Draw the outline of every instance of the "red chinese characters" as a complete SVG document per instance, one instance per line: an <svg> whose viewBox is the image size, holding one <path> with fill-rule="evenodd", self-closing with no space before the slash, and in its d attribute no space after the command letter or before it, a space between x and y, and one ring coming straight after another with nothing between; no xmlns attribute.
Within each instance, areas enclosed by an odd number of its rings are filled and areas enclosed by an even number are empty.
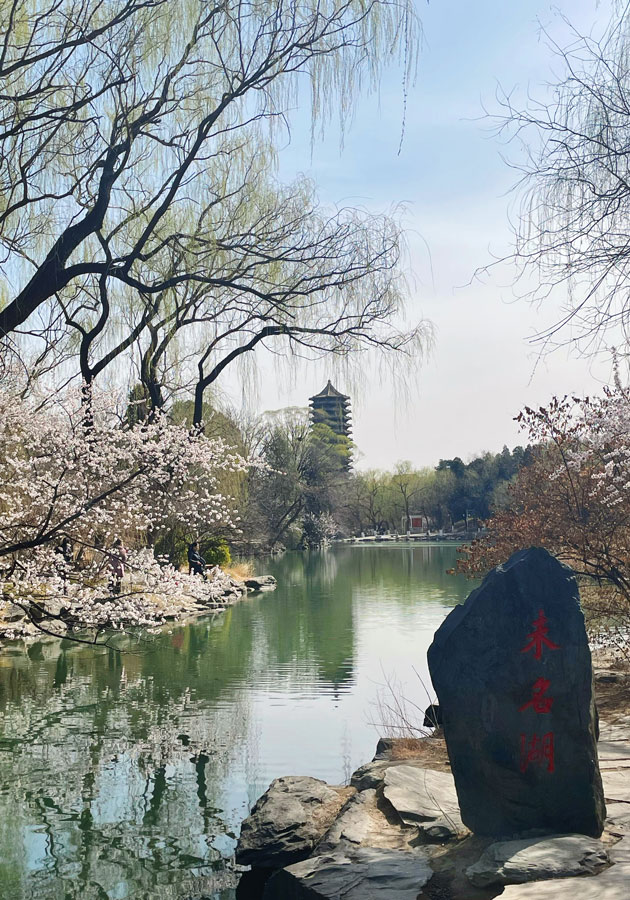
<svg viewBox="0 0 630 900"><path fill-rule="evenodd" d="M541 659L543 645L552 650L560 649L559 645L555 644L547 637L548 629L546 626L547 620L542 609L540 609L538 617L533 623L534 631L527 636L529 641L527 645L521 649L521 653L529 652L533 648L536 661Z"/></svg>
<svg viewBox="0 0 630 900"><path fill-rule="evenodd" d="M553 732L549 732L541 736L534 734L531 738L522 733L520 736L520 769L523 774L531 764L542 766L546 765L548 773L553 773L555 768L554 759L554 736Z"/></svg>
<svg viewBox="0 0 630 900"><path fill-rule="evenodd" d="M531 707L533 708L535 712L544 714L550 712L552 706L555 698L544 696L550 686L551 682L547 679L541 677L536 680L533 686L531 699L518 709L521 712Z"/></svg>
<svg viewBox="0 0 630 900"><path fill-rule="evenodd" d="M550 731L542 735L521 733L520 738L520 771L524 774L531 765L539 766L546 769L548 773L553 773L555 769L554 750L554 733ZM557 650L561 648L548 637L547 619L541 608L537 617L532 624L533 630L527 637L527 642L520 652L524 654L533 650L535 660L541 660L544 647L549 650ZM531 698L519 708L519 712L524 712L531 709L535 714L549 714L555 699L547 694L551 684L550 680L540 676L533 684Z"/></svg>

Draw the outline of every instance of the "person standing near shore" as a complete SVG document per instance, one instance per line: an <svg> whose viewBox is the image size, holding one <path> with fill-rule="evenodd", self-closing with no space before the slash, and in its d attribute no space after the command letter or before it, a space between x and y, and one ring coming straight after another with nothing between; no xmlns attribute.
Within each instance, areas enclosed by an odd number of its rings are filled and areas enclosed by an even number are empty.
<svg viewBox="0 0 630 900"><path fill-rule="evenodd" d="M110 586L112 594L120 594L122 582L125 572L125 566L127 559L127 551L123 544L122 539L117 538L114 543L109 555L110 563L109 561L111 573Z"/></svg>
<svg viewBox="0 0 630 900"><path fill-rule="evenodd" d="M189 545L188 552L189 573L194 574L200 574L206 581L206 574L205 570L206 566L206 561L199 553L199 541L194 541Z"/></svg>

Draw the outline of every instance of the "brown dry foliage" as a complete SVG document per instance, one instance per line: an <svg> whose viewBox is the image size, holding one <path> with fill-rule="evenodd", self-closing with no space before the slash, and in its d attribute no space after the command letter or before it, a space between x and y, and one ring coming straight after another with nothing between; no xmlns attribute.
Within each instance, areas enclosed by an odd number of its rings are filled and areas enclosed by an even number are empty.
<svg viewBox="0 0 630 900"><path fill-rule="evenodd" d="M630 601L630 510L603 505L594 491L589 471L569 471L562 468L562 461L556 448L539 448L534 454L533 462L520 470L516 480L509 488L510 506L497 511L488 522L486 536L461 549L464 555L458 562L457 571L471 575L478 575L503 562L515 551L532 546L543 547L574 568L577 573L610 582Z"/></svg>
<svg viewBox="0 0 630 900"><path fill-rule="evenodd" d="M630 624L630 511L623 504L608 507L593 489L592 471L583 468L579 471L564 465L562 449L554 444L536 449L531 464L521 469L515 481L509 488L509 506L496 512L486 524L487 531L484 537L461 549L456 571L471 576L483 575L495 566L505 562L514 552L533 546L543 547L572 568L580 578L583 603L592 634L610 646L615 645L627 653Z"/></svg>

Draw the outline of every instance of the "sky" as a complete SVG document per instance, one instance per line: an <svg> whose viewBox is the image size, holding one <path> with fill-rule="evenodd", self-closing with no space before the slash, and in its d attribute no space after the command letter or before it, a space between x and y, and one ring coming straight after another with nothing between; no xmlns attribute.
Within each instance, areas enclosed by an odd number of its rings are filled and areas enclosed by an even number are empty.
<svg viewBox="0 0 630 900"><path fill-rule="evenodd" d="M497 90L537 94L562 71L540 26L562 46L570 37L565 16L578 31L602 33L611 7L607 0L561 0L553 5L536 0L507 3L496 0L432 0L431 4L417 3L424 34L417 81L408 94L403 145L399 152L403 106L400 70L391 70L384 78L379 96L362 96L342 148L334 127L311 149L304 111L295 111L291 142L280 154L280 175L285 180L302 171L317 181L321 199L328 203L360 205L381 212L405 202L412 282L408 308L408 319L432 321L436 342L425 360L419 361L413 383L406 392L369 359L360 359L358 380L336 375L325 363L309 364L288 375L277 369L270 354L260 356L259 390L243 393L235 379L221 386L236 404L244 398L254 412L307 404L331 376L336 387L351 396L358 468L390 468L399 460L409 460L416 466L435 466L440 459L459 456L466 460L484 451L496 452L526 441L513 419L524 405L543 405L555 394L596 392L610 379L610 362L585 358L563 348L543 357L531 336L554 321L563 298L558 295L540 310L514 296L511 268L501 267L481 280L473 278L474 272L510 250L509 212L516 175L503 158L514 152L496 137L484 112L498 111Z"/></svg>

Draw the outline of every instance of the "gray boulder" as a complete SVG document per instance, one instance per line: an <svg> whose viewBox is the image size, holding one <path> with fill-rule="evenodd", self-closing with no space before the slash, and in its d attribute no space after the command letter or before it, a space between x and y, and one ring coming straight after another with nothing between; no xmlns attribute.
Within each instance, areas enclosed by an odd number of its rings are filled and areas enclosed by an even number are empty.
<svg viewBox="0 0 630 900"><path fill-rule="evenodd" d="M376 807L376 791L372 789L367 789L351 798L330 828L318 846L318 854L336 849L340 844L360 846L369 838L373 830Z"/></svg>
<svg viewBox="0 0 630 900"><path fill-rule="evenodd" d="M597 757L590 653L574 574L543 549L533 548L514 554L507 563L492 571L462 605L455 608L441 625L428 652L429 668L442 713L444 731L464 824L479 835L511 837L531 833L580 833L596 837L602 833L605 809Z"/></svg>
<svg viewBox="0 0 630 900"><path fill-rule="evenodd" d="M333 822L348 799L355 793L354 788L330 786L321 780L306 776L289 776L274 780L269 788L255 804L250 815L243 822L236 850L236 860L238 864L269 868L279 868L306 858L311 853Z"/></svg>
<svg viewBox="0 0 630 900"><path fill-rule="evenodd" d="M630 837L625 837L608 851L613 865L594 877L568 877L545 882L543 886L538 882L506 886L501 896L502 900L576 900L628 900L630 880Z"/></svg>
<svg viewBox="0 0 630 900"><path fill-rule="evenodd" d="M260 575L258 576L252 576L244 579L244 585L249 589L253 591L266 591L275 589L277 586L277 581L272 575Z"/></svg>
<svg viewBox="0 0 630 900"><path fill-rule="evenodd" d="M448 773L406 765L388 766L385 772L383 793L405 824L418 826L428 839L441 840L463 835L466 831L461 818L453 777Z"/></svg>
<svg viewBox="0 0 630 900"><path fill-rule="evenodd" d="M26 618L26 613L22 608L8 601L0 614L0 617L4 623L13 623L21 621Z"/></svg>
<svg viewBox="0 0 630 900"><path fill-rule="evenodd" d="M350 799L317 847L316 854L344 852L362 847L392 850L408 850L417 844L418 833L417 828L407 826L397 817L392 815L390 806L376 790L368 788L356 794Z"/></svg>
<svg viewBox="0 0 630 900"><path fill-rule="evenodd" d="M599 840L580 835L563 835L555 837L493 843L487 848L477 863L467 869L466 874L472 884L478 887L494 885L518 884L533 881L597 873L609 865L608 853Z"/></svg>
<svg viewBox="0 0 630 900"><path fill-rule="evenodd" d="M373 762L380 759L390 759L392 751L398 738L394 738L390 737L386 738L381 737L378 741Z"/></svg>
<svg viewBox="0 0 630 900"><path fill-rule="evenodd" d="M418 896L433 874L423 851L411 852L366 848L339 854L316 856L275 873L266 884L262 900L343 900L417 900Z"/></svg>
<svg viewBox="0 0 630 900"><path fill-rule="evenodd" d="M383 782L386 770L393 764L388 760L377 760L363 765L354 772L351 777L350 784L359 791L363 791L367 789L377 789Z"/></svg>

